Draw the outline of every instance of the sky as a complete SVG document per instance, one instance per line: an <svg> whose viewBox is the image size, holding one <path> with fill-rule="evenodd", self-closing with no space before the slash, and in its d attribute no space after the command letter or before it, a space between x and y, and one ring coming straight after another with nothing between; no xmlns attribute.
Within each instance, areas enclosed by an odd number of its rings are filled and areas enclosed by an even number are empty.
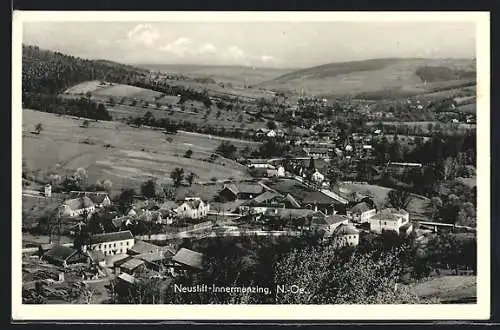
<svg viewBox="0 0 500 330"><path fill-rule="evenodd" d="M190 64L213 65L239 65L284 68L301 68L335 62L391 57L462 58L471 58L475 56L475 25L471 22L457 22L451 21L431 22L247 22L86 22L24 22L23 27L23 43L91 59L104 59L131 64Z"/></svg>

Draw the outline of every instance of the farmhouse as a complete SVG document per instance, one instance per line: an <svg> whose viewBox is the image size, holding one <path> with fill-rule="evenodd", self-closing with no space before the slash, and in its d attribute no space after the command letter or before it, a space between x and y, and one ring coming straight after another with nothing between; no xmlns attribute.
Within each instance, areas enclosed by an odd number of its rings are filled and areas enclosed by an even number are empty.
<svg viewBox="0 0 500 330"><path fill-rule="evenodd" d="M132 233L128 230L126 231L114 232L94 235L90 237L90 244L83 247L87 250L99 250L103 252L105 256L110 255L125 254L129 248L133 247L135 242Z"/></svg>
<svg viewBox="0 0 500 330"><path fill-rule="evenodd" d="M332 235L335 229L342 224L346 224L348 223L348 219L346 216L342 215L333 214L325 217L321 219L317 219L320 221L316 221L311 224L313 229L318 230L322 230L325 232L325 236L329 236Z"/></svg>
<svg viewBox="0 0 500 330"><path fill-rule="evenodd" d="M404 210L399 210L392 208L388 208L379 212L368 219L370 226L370 230L374 232L381 233L385 230L390 230L394 231L399 234L401 227L409 222L409 213Z"/></svg>
<svg viewBox="0 0 500 330"><path fill-rule="evenodd" d="M80 251L72 248L60 245L58 245L53 247L44 254L42 258L56 265L66 267L71 264L78 263L87 262L87 256Z"/></svg>
<svg viewBox="0 0 500 330"><path fill-rule="evenodd" d="M251 199L258 196L264 192L264 188L262 185L255 183L245 184L244 182L239 184L232 184L224 185L223 189L219 192L219 196L226 200L231 201L238 199Z"/></svg>
<svg viewBox="0 0 500 330"><path fill-rule="evenodd" d="M343 223L336 227L335 229L327 239L328 239L335 248L342 248L348 246L357 246L359 243L359 231L355 227L350 224Z"/></svg>
<svg viewBox="0 0 500 330"><path fill-rule="evenodd" d="M193 197L187 197L183 203L175 210L178 216L193 219L197 219L205 217L210 209L210 206L208 202L206 204L201 198Z"/></svg>
<svg viewBox="0 0 500 330"><path fill-rule="evenodd" d="M117 267L118 269L119 267L119 272L128 274L133 276L142 271L145 269L145 261L134 257L130 258L124 259L115 263L115 271Z"/></svg>
<svg viewBox="0 0 500 330"><path fill-rule="evenodd" d="M61 209L62 215L73 217L79 216L87 212L89 215L95 211L95 205L89 197L84 196L64 201L62 205L61 204Z"/></svg>
<svg viewBox="0 0 500 330"><path fill-rule="evenodd" d="M347 212L348 217L354 222L361 223L368 222L368 220L376 214L376 209L366 202L362 202L357 204L349 210Z"/></svg>

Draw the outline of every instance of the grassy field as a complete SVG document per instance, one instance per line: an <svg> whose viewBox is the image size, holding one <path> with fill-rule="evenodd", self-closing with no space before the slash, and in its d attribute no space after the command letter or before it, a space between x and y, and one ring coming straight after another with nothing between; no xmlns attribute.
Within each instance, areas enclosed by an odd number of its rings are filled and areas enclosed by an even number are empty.
<svg viewBox="0 0 500 330"><path fill-rule="evenodd" d="M267 121L255 121L253 117L241 111L240 112L236 111L220 110L220 116L217 118L218 109L212 109L207 115L207 109L204 107L197 107L198 110L195 110L195 106L187 105L185 111L173 110L174 111L156 109L149 107L148 108L127 106L128 105L117 105L106 107L115 120L119 120L123 118L140 116L142 117L147 111L151 112L156 119L163 118L168 118L175 121L186 121L194 123L200 126L206 125L224 127L227 129L235 128L250 129L256 129L265 127ZM199 111L197 113L193 111Z"/></svg>
<svg viewBox="0 0 500 330"><path fill-rule="evenodd" d="M414 285L413 288L418 296L424 298L436 298L441 301L458 300L476 296L476 276L441 276L443 277L434 278Z"/></svg>
<svg viewBox="0 0 500 330"><path fill-rule="evenodd" d="M392 189L376 185L362 184L345 184L341 187L353 192L358 192L362 194L366 194L372 196L378 205L384 205L386 200L387 194ZM429 200L424 197L417 197L415 194L412 198L407 211L410 213L410 220L419 220L428 219L428 215L430 211L430 204Z"/></svg>
<svg viewBox="0 0 500 330"><path fill-rule="evenodd" d="M65 93L66 94L74 95L85 94L89 91L93 96L102 97L112 97L119 98L124 97L135 98L146 101L151 102L155 101L155 97L160 96L162 93L138 87L120 84L117 84L101 86L99 81L87 81L74 86L66 90Z"/></svg>
<svg viewBox="0 0 500 330"><path fill-rule="evenodd" d="M249 178L245 167L227 159L220 158L212 164L205 161L219 144L220 140L210 139L204 136L189 135L180 133L172 136L172 142L168 142L162 132L144 128L134 128L119 122L91 122L89 128L80 128L82 120L25 109L23 113L23 156L29 169L60 173L72 171L82 166L87 169L90 184L106 178L112 181L114 190L126 187L138 188L147 178L154 177L163 182L170 182L169 174L176 167L184 168L185 173L194 172L200 181L208 181L211 177L226 178ZM40 122L45 127L40 135L32 134L33 126ZM194 152L191 158L182 157L189 148Z"/></svg>

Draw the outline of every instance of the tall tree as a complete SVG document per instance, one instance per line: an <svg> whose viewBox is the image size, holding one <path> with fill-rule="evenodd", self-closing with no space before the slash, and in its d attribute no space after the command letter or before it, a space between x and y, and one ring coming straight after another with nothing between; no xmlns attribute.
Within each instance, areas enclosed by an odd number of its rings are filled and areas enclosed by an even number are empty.
<svg viewBox="0 0 500 330"><path fill-rule="evenodd" d="M175 187L179 187L180 186L184 176L184 169L182 168L176 168L171 172L170 176L173 181Z"/></svg>
<svg viewBox="0 0 500 330"><path fill-rule="evenodd" d="M387 195L387 199L386 201L388 205L394 208L399 209L407 209L409 204L411 201L411 195L408 191L399 189L394 189L390 191L389 191Z"/></svg>

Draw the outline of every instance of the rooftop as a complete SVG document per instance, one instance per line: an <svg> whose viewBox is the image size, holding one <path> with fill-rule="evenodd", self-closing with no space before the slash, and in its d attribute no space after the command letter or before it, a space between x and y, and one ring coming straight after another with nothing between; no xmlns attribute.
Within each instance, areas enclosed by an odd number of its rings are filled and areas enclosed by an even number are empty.
<svg viewBox="0 0 500 330"><path fill-rule="evenodd" d="M75 199L69 199L64 201L63 204L64 205L68 206L71 210L77 210L87 208L94 206L94 204L90 198L86 196L82 196L84 197L73 198Z"/></svg>
<svg viewBox="0 0 500 330"><path fill-rule="evenodd" d="M355 206L351 208L351 212L355 214L360 214L373 209L369 204L365 202L362 202L355 205Z"/></svg>
<svg viewBox="0 0 500 330"><path fill-rule="evenodd" d="M119 241L124 240L133 239L134 237L130 231L131 230L126 230L128 231L124 231L108 233L92 235L91 238L91 244L96 244L108 242Z"/></svg>
<svg viewBox="0 0 500 330"><path fill-rule="evenodd" d="M55 260L64 261L76 252L76 250L65 246L59 245L52 247L49 251L46 252L45 257L47 257Z"/></svg>
<svg viewBox="0 0 500 330"><path fill-rule="evenodd" d="M332 236L337 236L354 235L359 234L359 232L355 227L350 224L341 224L333 231Z"/></svg>
<svg viewBox="0 0 500 330"><path fill-rule="evenodd" d="M128 260L120 265L120 268L123 268L129 270L133 270L142 265L145 263L144 260L138 259L134 257L129 260Z"/></svg>
<svg viewBox="0 0 500 330"><path fill-rule="evenodd" d="M380 211L372 217L372 219L377 220L388 220L397 221L399 218L408 216L409 214L407 211L403 210L398 210L394 208L387 208Z"/></svg>
<svg viewBox="0 0 500 330"><path fill-rule="evenodd" d="M346 221L348 221L347 217L344 215L332 214L334 215L330 215L325 218L325 222L330 225Z"/></svg>
<svg viewBox="0 0 500 330"><path fill-rule="evenodd" d="M133 247L128 249L131 253L135 254L139 254L150 253L160 251L170 251L174 253L174 252L171 247L167 246L160 246L139 240L137 240L134 245Z"/></svg>
<svg viewBox="0 0 500 330"><path fill-rule="evenodd" d="M183 265L189 266L189 267L197 269L202 269L202 264L203 254L198 252L193 251L185 248L181 248L173 257L172 260Z"/></svg>

